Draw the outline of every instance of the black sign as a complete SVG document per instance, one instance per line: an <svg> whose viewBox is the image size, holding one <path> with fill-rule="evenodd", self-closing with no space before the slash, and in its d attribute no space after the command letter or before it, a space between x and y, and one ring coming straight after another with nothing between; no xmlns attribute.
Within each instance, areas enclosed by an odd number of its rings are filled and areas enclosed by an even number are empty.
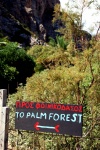
<svg viewBox="0 0 100 150"><path fill-rule="evenodd" d="M82 119L83 121L82 112L82 105L67 105L61 104L47 103L43 103L25 102L17 101L16 104L15 124L15 128L17 129L28 130L46 132L48 132L61 134L65 134L77 136L82 136Z"/></svg>

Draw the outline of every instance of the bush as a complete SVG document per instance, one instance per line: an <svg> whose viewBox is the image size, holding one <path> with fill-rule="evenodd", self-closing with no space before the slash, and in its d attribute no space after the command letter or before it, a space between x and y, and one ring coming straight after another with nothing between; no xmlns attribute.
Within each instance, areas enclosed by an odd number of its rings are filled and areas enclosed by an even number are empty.
<svg viewBox="0 0 100 150"><path fill-rule="evenodd" d="M49 45L52 45L50 46L56 47L57 46L59 48L63 48L61 49L66 50L68 45L68 42L61 36L56 36L56 39L54 39L50 37L49 40Z"/></svg>
<svg viewBox="0 0 100 150"><path fill-rule="evenodd" d="M27 77L31 76L34 72L34 68L35 64L31 56L28 55L24 49L18 47L18 44L13 42L7 42L7 44L6 45L2 47L0 45L0 81L1 79L0 83L8 83L14 81L19 82L17 83L23 82L21 83L25 83Z"/></svg>

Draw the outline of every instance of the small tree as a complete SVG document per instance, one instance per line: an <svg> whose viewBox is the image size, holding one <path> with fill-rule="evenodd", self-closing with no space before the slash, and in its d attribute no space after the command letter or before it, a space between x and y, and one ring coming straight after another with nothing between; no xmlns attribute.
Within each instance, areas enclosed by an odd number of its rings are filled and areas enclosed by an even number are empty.
<svg viewBox="0 0 100 150"><path fill-rule="evenodd" d="M34 68L35 64L32 58L28 55L27 54L25 50L23 49L18 48L18 44L16 43L11 42L7 42L5 46L0 46L0 79L1 87L2 89L2 84L4 89L4 85L8 84L8 83L13 81L16 82L21 83L19 82L25 83L27 77L31 76L34 72Z"/></svg>

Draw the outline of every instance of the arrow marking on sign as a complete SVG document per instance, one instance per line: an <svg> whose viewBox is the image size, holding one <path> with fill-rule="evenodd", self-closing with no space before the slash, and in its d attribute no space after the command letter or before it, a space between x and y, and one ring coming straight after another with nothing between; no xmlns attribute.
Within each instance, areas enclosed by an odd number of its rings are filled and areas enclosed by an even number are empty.
<svg viewBox="0 0 100 150"><path fill-rule="evenodd" d="M58 130L59 126L59 125L54 126L56 127L48 126L43 126L39 125L39 122L37 122L34 124L34 128L37 130L41 130L39 129L42 128L55 129L57 133L58 131L59 133L59 128Z"/></svg>

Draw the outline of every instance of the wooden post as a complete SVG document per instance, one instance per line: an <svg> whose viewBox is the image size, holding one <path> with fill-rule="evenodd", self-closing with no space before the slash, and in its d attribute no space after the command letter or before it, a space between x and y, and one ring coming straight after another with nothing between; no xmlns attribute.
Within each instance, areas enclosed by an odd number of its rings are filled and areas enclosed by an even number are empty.
<svg viewBox="0 0 100 150"><path fill-rule="evenodd" d="M7 150L8 148L8 134L9 120L9 109L10 108L6 107L7 95L7 90L6 89L2 89L1 91L0 89L0 150Z"/></svg>
<svg viewBox="0 0 100 150"><path fill-rule="evenodd" d="M0 107L2 107L6 106L7 96L7 90L5 89L0 89Z"/></svg>

